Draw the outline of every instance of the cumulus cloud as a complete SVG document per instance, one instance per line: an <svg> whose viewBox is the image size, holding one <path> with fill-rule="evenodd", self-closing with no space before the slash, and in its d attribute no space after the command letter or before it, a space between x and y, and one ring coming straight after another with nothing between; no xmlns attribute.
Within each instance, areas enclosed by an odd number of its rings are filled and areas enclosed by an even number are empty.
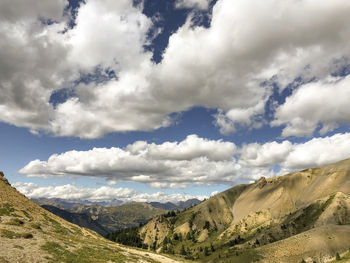
<svg viewBox="0 0 350 263"><path fill-rule="evenodd" d="M93 0L89 0L79 8L75 21L76 26L67 32L67 40L72 49L69 58L69 62L75 64L80 70L84 70L91 73L96 66L100 66L106 69L111 69L117 72L121 70L126 71L138 69L139 64L150 59L151 54L144 51L143 47L148 41L146 35L152 25L151 19L141 13L142 6L134 6L132 1L126 0L115 1L107 0L101 1Z"/></svg>
<svg viewBox="0 0 350 263"><path fill-rule="evenodd" d="M1 1L0 38L0 90L2 95L0 101L1 121L38 131L42 130L58 136L77 136L83 138L96 138L112 132L143 130L151 130L172 125L169 114L190 109L193 105L220 109L221 114L217 115L216 124L223 133L234 132L240 125L255 128L261 127L265 101L271 94L271 86L260 84L273 77L282 89L298 76L306 80L314 78L323 79L331 73L334 60L349 56L348 40L350 35L349 22L350 2L342 0L316 2L312 0L300 1L218 0L213 8L210 28L193 26L190 16L184 25L171 35L161 63L153 64L152 53L143 48L151 42L148 34L154 27L152 20L142 13L142 4L134 6L132 0L112 1L87 0L77 9L76 24L72 29L68 27L69 18L63 14L68 2L61 0L54 0L39 6L35 1L30 0L24 5L11 1ZM294 115L290 117L278 111L276 125L288 123L284 135L300 133L302 123ZM74 90L75 97L53 107L49 102L52 92L67 88ZM205 8L209 1L184 0L178 2L179 5ZM102 81L78 82L86 75L98 74L103 76ZM334 127L333 121L325 120L324 132ZM311 121L306 128L309 134L315 125ZM345 118L340 111L337 120Z"/></svg>
<svg viewBox="0 0 350 263"><path fill-rule="evenodd" d="M218 177L224 180L235 180L235 175L231 173L236 169L235 165L232 159L236 149L235 144L228 142L208 140L200 138L195 135L191 135L181 142L168 142L158 145L153 143L149 144L143 141L139 141L127 146L125 149L117 148L94 148L89 151L71 151L60 154L53 154L47 161L33 160L18 172L29 176L48 177L71 175L97 176L105 178L112 181L119 180L147 183L152 187L161 188L183 188L185 183L195 183L212 182L216 181Z"/></svg>
<svg viewBox="0 0 350 263"><path fill-rule="evenodd" d="M292 143L288 141L284 141L280 143L274 142L270 142L263 144L254 143L245 145L241 148L241 154L239 162L244 166L249 167L270 167L276 164L282 163L289 154L295 149Z"/></svg>
<svg viewBox="0 0 350 263"><path fill-rule="evenodd" d="M114 183L118 181L131 181L145 183L154 188L183 188L190 183L199 184L210 184L217 183L229 185L233 185L239 180L252 181L262 176L269 177L306 168L332 163L350 157L350 133L344 133L322 138L315 138L304 143L293 143L289 141L246 144L238 148L231 142L215 141L199 138L194 135L188 136L183 142L168 142L158 145L139 141L132 144L123 149L119 148L95 148L89 151L73 151L52 155L47 161L33 160L18 172L33 177L51 177L71 175L80 176L101 177Z"/></svg>
<svg viewBox="0 0 350 263"><path fill-rule="evenodd" d="M222 134L227 135L234 132L238 129L242 127L250 129L259 128L264 124L264 120L262 119L262 115L264 112L264 108L266 100L262 98L262 100L252 107L244 108L235 108L228 111L226 113L221 110L214 116L215 118L214 124L217 126Z"/></svg>
<svg viewBox="0 0 350 263"><path fill-rule="evenodd" d="M334 129L340 123L350 123L349 105L350 91L350 75L342 78L338 77L339 78L334 77L306 84L299 87L291 96L287 98L285 103L278 107L275 115L276 119L271 123L274 125L279 125L286 124L286 126L283 130L282 137L311 135L321 123L323 126L320 132L325 133Z"/></svg>
<svg viewBox="0 0 350 263"><path fill-rule="evenodd" d="M90 188L79 187L69 184L58 186L39 186L33 183L21 183L19 182L14 184L14 187L20 192L30 198L38 198L42 197L49 198L57 198L74 200L103 201L119 200L126 203L131 201L142 202L172 202L185 201L189 199L195 198L202 200L208 196L197 196L182 194L167 194L163 192L149 193L139 193L134 190L127 188L114 188L110 187Z"/></svg>
<svg viewBox="0 0 350 263"><path fill-rule="evenodd" d="M271 175L283 175L287 173L313 167L316 167L336 162L345 159L350 158L350 133L340 133L332 136L314 138L304 143L292 143L287 140L280 143L272 142L261 144L254 143L243 146L241 152L242 153L238 162L243 166L261 169L268 175L270 174L266 171L271 171L277 164L281 170L274 171Z"/></svg>
<svg viewBox="0 0 350 263"><path fill-rule="evenodd" d="M52 109L49 103L50 94L55 89L59 88L64 81L64 67L67 51L65 43L58 33L64 29L65 24L63 20L63 10L67 1L55 0L44 3L40 3L37 1L9 1L5 0L0 2L0 36L1 40L0 45L0 90L1 94L0 101L0 120L17 126L28 127L33 130L48 129L50 116ZM51 24L46 24L38 20L39 18L46 19L51 19L58 22Z"/></svg>
<svg viewBox="0 0 350 263"><path fill-rule="evenodd" d="M63 10L68 3L68 0L56 0L41 2L34 0L20 1L22 0L3 0L0 4L0 20L5 20L13 22L16 21L28 18L36 18L39 16L42 18L51 19L57 21L62 19Z"/></svg>

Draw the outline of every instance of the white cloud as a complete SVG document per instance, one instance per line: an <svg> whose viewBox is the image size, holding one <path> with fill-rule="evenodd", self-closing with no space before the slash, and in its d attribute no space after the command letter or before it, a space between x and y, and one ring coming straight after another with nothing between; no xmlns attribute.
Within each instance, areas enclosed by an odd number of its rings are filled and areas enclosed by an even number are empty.
<svg viewBox="0 0 350 263"><path fill-rule="evenodd" d="M46 1L42 2L35 0L28 0L24 1L18 0L2 0L0 3L0 20L7 20L12 22L15 21L40 17L48 19L57 20L62 20L63 11L68 2L67 0L58 0Z"/></svg>
<svg viewBox="0 0 350 263"><path fill-rule="evenodd" d="M273 166L274 164L278 164L284 161L286 157L292 152L294 147L292 143L288 141L284 141L280 143L274 142L270 142L263 144L254 143L250 144L244 145L241 150L241 154L239 162L243 165L247 167L265 167L267 168Z"/></svg>
<svg viewBox="0 0 350 263"><path fill-rule="evenodd" d="M350 77L348 76L343 78L331 78L324 80L310 83L300 86L291 96L287 98L285 103L277 108L273 125L278 125L287 124L282 133L282 137L293 136L298 136L311 135L318 126L320 124L324 125L320 133L331 131L336 128L338 123L345 123L350 124L349 104L350 92Z"/></svg>
<svg viewBox="0 0 350 263"><path fill-rule="evenodd" d="M30 198L38 198L42 197L49 198L57 198L74 200L103 201L119 200L125 202L129 202L133 201L140 202L172 202L185 201L189 199L195 198L202 200L208 196L196 196L184 194L167 194L163 192L149 193L139 193L134 190L127 188L114 188L110 187L90 188L79 187L69 184L58 186L49 186L45 187L39 186L33 183L26 183L17 182L13 186L20 192Z"/></svg>
<svg viewBox="0 0 350 263"><path fill-rule="evenodd" d="M152 187L161 188L168 187L173 188L180 187L184 187L184 183L199 183L216 181L219 176L226 180L235 180L235 174L233 173L236 168L232 159L236 149L235 144L228 142L216 141L199 138L195 135L189 135L183 142L168 142L158 145L139 141L127 146L125 149L115 148L94 148L88 151L71 151L60 154L51 155L47 161L33 160L18 172L33 177L50 177L70 175L82 176L92 176L103 177L110 181L120 180L147 183Z"/></svg>
<svg viewBox="0 0 350 263"><path fill-rule="evenodd" d="M143 45L148 42L146 35L152 25L151 19L142 14L141 6L134 7L131 0L121 0L117 1L107 0L102 1L94 0L89 0L80 7L75 21L77 26L67 32L68 43L72 48L69 59L71 63L76 64L80 70L85 70L90 73L96 66L114 70L118 73L121 69L124 71L133 71L141 64L150 59L151 54L144 52Z"/></svg>
<svg viewBox="0 0 350 263"><path fill-rule="evenodd" d="M48 129L50 116L53 110L49 103L50 94L55 89L59 88L64 81L64 66L67 53L65 44L58 32L64 30L64 24L62 14L65 1L52 1L43 4L36 1L27 1L23 4L18 1L2 1L0 5L0 90L0 112L1 110L0 120L9 123L19 126L29 127L31 129ZM38 16L57 20L60 22L49 25L44 24L36 20Z"/></svg>
<svg viewBox="0 0 350 263"><path fill-rule="evenodd" d="M225 135L232 133L239 129L240 127L249 128L255 128L255 129L259 128L263 125L264 121L263 121L261 116L264 112L264 108L266 100L267 99L263 99L253 107L243 108L236 108L232 109L225 113L221 110L214 116L215 118L214 124L219 127L220 132Z"/></svg>
<svg viewBox="0 0 350 263"><path fill-rule="evenodd" d="M153 28L152 21L142 13L142 5L133 6L131 0L114 1L110 0L87 0L78 10L75 28L69 29L66 24L68 17L61 16L68 2L57 0L38 5L34 0L23 5L13 1L2 1L0 25L0 91L2 95L0 101L1 121L23 127L27 127L33 131L42 130L58 136L76 136L84 138L96 138L112 132L143 130L151 130L171 125L170 113L187 110L194 106L222 109L215 122L223 133L229 133L241 126L256 128L261 126L265 102L272 90L268 85L262 86L261 82L273 77L282 88L300 75L306 80L315 77L322 80L336 67L333 60L349 56L349 43L350 1L340 0L316 2L312 0L298 1L220 0L214 5L210 27L192 27L191 18L176 32L171 35L161 63L156 65L151 60L152 54L143 48L149 41L146 33ZM104 82L75 85L81 74L94 74L98 68L106 76L105 70L114 70L118 76ZM77 98L72 98L54 108L49 104L50 94L62 88L73 88ZM300 121L292 116L290 120L281 115L280 124L288 123L285 134L302 134ZM207 1L185 1L182 3L197 3L198 8L206 6ZM56 21L52 24L46 24L39 21L40 16ZM334 127L334 123L326 121L324 132ZM307 128L309 133L315 126L311 122ZM347 118L342 111L337 119ZM333 92L342 95L342 91Z"/></svg>
<svg viewBox="0 0 350 263"><path fill-rule="evenodd" d="M314 138L304 143L294 143L294 144L287 140L280 143L275 142L271 142L263 144L249 144L242 147L240 159L237 162L244 167L249 167L253 168L251 173L254 174L254 169L258 167L258 172L266 173L268 175L283 175L287 173L313 167L317 167L339 161L345 159L350 158L350 133L338 134L327 137ZM275 165L280 166L281 171L272 172Z"/></svg>
<svg viewBox="0 0 350 263"><path fill-rule="evenodd" d="M315 138L303 144L299 144L295 146L293 151L288 155L283 163L282 162L283 166L289 169L302 169L312 167L316 167L327 164L342 160L343 159L350 158L350 133L346 133L342 134L336 134L332 136L321 138Z"/></svg>
<svg viewBox="0 0 350 263"><path fill-rule="evenodd" d="M175 3L175 7L178 8L198 8L196 9L204 10L208 9L210 2L210 0L177 0Z"/></svg>
<svg viewBox="0 0 350 263"><path fill-rule="evenodd" d="M184 141L177 143L166 142L160 145L137 142L123 149L117 148L95 148L89 151L71 151L60 154L52 155L47 161L33 160L18 172L33 177L51 177L72 175L77 176L102 177L109 181L131 181L145 183L154 188L183 188L190 184L211 184L215 183L233 185L239 180L244 180L248 181L255 180L262 176L269 177L307 168L314 167L342 160L350 157L350 133L344 133L322 138L315 138L304 143L293 143L289 141L275 142L269 142L262 144L254 143L245 145L237 149L233 143L227 142L206 140L193 135L187 137ZM280 171L276 170L276 166L280 166Z"/></svg>

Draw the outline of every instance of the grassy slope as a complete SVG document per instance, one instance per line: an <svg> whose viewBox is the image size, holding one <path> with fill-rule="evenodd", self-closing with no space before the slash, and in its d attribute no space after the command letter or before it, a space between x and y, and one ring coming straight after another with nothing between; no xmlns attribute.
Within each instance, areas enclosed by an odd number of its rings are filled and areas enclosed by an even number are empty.
<svg viewBox="0 0 350 263"><path fill-rule="evenodd" d="M54 215L35 204L17 191L9 185L1 172L0 180L0 262L90 262L179 262L168 258L140 250L131 249L118 245L103 238L94 232L77 226L66 221Z"/></svg>

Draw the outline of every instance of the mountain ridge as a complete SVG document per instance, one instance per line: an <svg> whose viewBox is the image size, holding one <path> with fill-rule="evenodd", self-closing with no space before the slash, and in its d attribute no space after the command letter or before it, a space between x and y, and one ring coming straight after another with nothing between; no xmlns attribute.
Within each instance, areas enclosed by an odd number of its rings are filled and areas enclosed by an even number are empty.
<svg viewBox="0 0 350 263"><path fill-rule="evenodd" d="M42 198L38 199L31 199L45 209L57 215L70 222L90 229L104 236L115 231L128 227L136 227L149 221L155 216L165 213L170 210L179 210L187 208L201 202L197 199L191 199L184 201L177 202L176 204L168 202L166 203L152 202L148 203L140 202L133 202L117 205L119 206L106 206L99 204L84 205L85 202L73 202L62 199L57 199Z"/></svg>
<svg viewBox="0 0 350 263"><path fill-rule="evenodd" d="M350 238L349 234L350 196L350 158L342 161L317 168L312 168L278 177L268 178L263 177L251 184L239 185L220 193L197 205L171 217L157 216L139 230L139 234L144 243L154 247L158 251L185 255L189 258L198 259L205 262L250 262L258 260L262 262L300 262L304 259L319 262L324 262L349 249ZM303 239L303 234L309 236L311 241L317 245L313 248L307 245ZM303 249L297 253L293 253L293 245L296 239ZM286 247L291 246L286 250L287 256L278 253L278 247L282 244ZM315 241L316 237L325 241L326 246ZM225 255L230 257L229 261L221 258ZM333 238L327 235L332 232L336 233Z"/></svg>

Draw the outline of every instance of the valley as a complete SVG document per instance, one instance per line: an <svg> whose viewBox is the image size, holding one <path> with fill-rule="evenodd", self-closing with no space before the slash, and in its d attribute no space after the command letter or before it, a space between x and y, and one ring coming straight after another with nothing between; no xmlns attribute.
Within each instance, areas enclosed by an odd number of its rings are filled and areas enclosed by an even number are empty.
<svg viewBox="0 0 350 263"><path fill-rule="evenodd" d="M1 246L9 252L0 254L2 262L8 262L13 257L20 262L29 257L34 262L92 262L174 262L180 261L215 262L329 262L339 257L345 262L348 257L350 238L350 158L343 161L317 168L312 168L278 177L268 178L263 177L251 184L238 185L195 205L191 205L183 210L167 210L144 203L132 203L111 207L96 205L82 205L64 209L51 205L38 206L10 186L5 178L1 174L0 189L0 216ZM139 227L140 218L146 220L145 224ZM34 256L39 251L43 254L39 259ZM111 242L116 241L130 246L128 247ZM95 233L106 235L110 241ZM63 219L85 226L80 227ZM95 227L95 232L88 229ZM162 256L168 254L169 258ZM46 211L43 207L53 212Z"/></svg>

